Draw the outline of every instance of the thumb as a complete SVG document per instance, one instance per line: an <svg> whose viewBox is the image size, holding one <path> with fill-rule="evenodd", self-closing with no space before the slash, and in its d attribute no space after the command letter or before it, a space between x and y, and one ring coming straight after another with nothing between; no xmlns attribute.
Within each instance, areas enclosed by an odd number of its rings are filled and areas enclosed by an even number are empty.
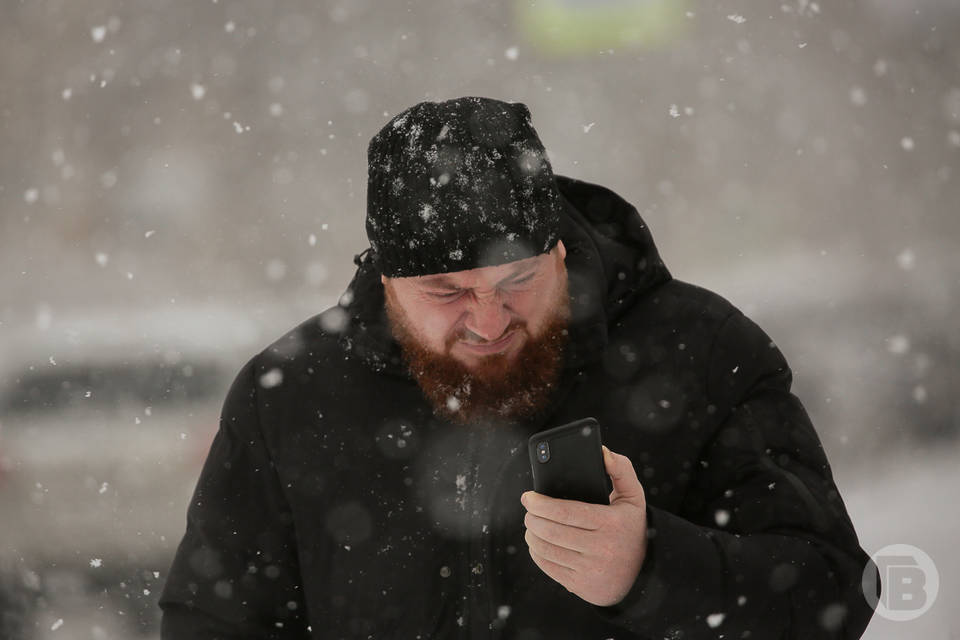
<svg viewBox="0 0 960 640"><path fill-rule="evenodd" d="M604 445L602 445L606 470L611 479L613 486L613 490L610 496L610 503L612 504L617 501L624 501L633 503L639 506L646 506L644 492L633 465L628 457L613 452Z"/></svg>

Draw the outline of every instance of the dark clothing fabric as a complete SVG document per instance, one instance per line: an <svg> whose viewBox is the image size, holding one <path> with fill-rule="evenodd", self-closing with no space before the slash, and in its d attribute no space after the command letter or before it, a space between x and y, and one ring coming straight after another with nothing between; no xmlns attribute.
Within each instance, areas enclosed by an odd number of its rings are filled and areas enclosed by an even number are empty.
<svg viewBox="0 0 960 640"><path fill-rule="evenodd" d="M670 277L638 212L609 189L558 176L565 207L561 236L566 247L573 320L564 370L546 418L532 423L460 426L437 419L405 369L386 322L379 273L364 259L340 304L298 326L245 364L225 400L220 426L188 512L187 528L162 593L163 638L488 638L532 639L788 638L859 638L873 613L860 588L864 569L876 570L858 542L818 438L800 401L790 392L791 372L783 356L763 331L719 295ZM543 573L529 558L519 494L532 487L525 439L533 432L588 416L598 418L606 446L632 460L648 499L649 543L645 561L631 592L616 606L600 607L585 602Z"/></svg>

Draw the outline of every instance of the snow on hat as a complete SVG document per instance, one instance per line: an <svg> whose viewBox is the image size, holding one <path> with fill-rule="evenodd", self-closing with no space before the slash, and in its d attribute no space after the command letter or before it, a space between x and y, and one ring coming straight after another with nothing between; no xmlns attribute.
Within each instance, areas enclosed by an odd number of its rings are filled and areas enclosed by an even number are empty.
<svg viewBox="0 0 960 640"><path fill-rule="evenodd" d="M419 276L502 264L548 252L558 243L561 201L546 152L532 124L527 106L479 97L466 97L440 102L422 102L397 115L372 138L368 148L368 183L366 229L376 267L387 277Z"/></svg>

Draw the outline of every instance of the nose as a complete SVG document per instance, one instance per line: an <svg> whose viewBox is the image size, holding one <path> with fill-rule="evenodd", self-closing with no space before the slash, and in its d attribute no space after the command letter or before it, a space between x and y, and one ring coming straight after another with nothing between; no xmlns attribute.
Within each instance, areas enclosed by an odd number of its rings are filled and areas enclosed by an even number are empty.
<svg viewBox="0 0 960 640"><path fill-rule="evenodd" d="M492 296L475 299L468 310L465 323L467 329L489 343L503 337L503 333L510 323L510 315L500 299L499 295Z"/></svg>

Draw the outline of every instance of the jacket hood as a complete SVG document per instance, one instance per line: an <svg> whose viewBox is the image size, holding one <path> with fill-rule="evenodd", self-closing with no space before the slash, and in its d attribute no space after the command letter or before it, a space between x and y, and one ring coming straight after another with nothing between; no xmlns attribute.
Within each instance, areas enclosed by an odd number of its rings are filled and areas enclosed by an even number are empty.
<svg viewBox="0 0 960 640"><path fill-rule="evenodd" d="M571 311L570 338L567 349L565 367L570 368L581 367L599 358L607 342L607 330L636 299L672 278L658 252L649 229L635 208L614 192L602 186L558 175L554 177L562 197L561 238L567 250L566 265L568 270ZM367 249L355 258L358 269L337 305L322 315L335 314L339 322L323 322L327 326L343 326L339 340L343 346L378 371L409 377L403 362L399 345L392 337L384 305L384 292L379 273Z"/></svg>

